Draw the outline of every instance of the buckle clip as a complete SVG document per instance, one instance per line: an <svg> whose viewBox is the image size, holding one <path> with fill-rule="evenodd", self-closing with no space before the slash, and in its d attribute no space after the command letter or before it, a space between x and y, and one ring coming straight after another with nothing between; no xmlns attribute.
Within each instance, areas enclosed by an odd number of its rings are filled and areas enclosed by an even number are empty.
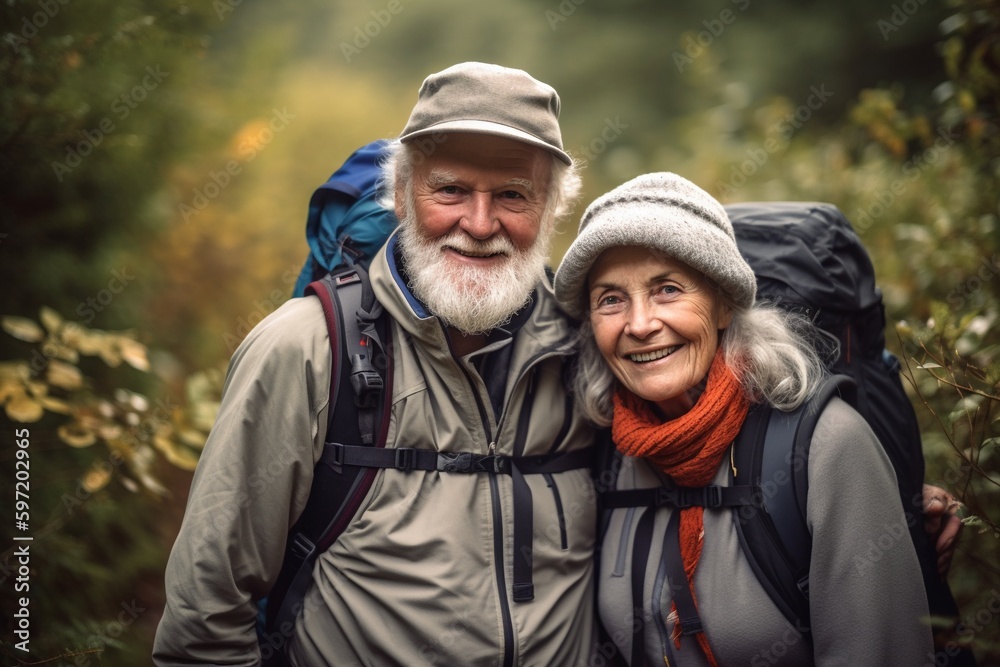
<svg viewBox="0 0 1000 667"><path fill-rule="evenodd" d="M351 382L355 397L356 406L363 409L372 408L376 406L378 396L384 388L383 378L375 371L371 364L368 354L354 354L352 361Z"/></svg>
<svg viewBox="0 0 1000 667"><path fill-rule="evenodd" d="M437 470L442 472L459 473L468 473L473 472L473 463L472 454L468 452L438 452Z"/></svg>
<svg viewBox="0 0 1000 667"><path fill-rule="evenodd" d="M655 507L683 507L677 497L676 488L669 486L662 486L656 489L654 500Z"/></svg>

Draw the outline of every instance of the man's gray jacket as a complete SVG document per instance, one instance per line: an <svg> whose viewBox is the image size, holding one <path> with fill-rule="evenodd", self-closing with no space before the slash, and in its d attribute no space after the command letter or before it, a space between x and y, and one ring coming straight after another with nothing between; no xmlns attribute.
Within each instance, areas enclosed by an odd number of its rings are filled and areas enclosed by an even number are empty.
<svg viewBox="0 0 1000 667"><path fill-rule="evenodd" d="M533 498L533 601L513 602L513 496L511 476L381 469L353 521L330 549L319 556L301 615L286 640L295 665L585 665L594 648L593 560L596 528L594 486L586 468L551 474L525 474ZM156 635L154 658L157 665L255 665L260 660L255 633L255 600L267 594L279 572L288 530L304 507L326 434L331 360L328 336L319 300L307 297L289 301L253 329L231 360L220 411L194 477L183 523L166 568L166 607ZM572 350L571 334L546 283L540 281L523 322L513 335L494 335L486 349L460 360L452 354L443 325L410 295L396 265L393 240L377 256L369 272L375 293L390 315L394 368L387 446L513 455L516 440L523 439L526 457L589 447L594 436L566 393L564 366ZM484 353L503 355L509 345L509 372L483 371L501 389L492 396L476 365Z"/></svg>

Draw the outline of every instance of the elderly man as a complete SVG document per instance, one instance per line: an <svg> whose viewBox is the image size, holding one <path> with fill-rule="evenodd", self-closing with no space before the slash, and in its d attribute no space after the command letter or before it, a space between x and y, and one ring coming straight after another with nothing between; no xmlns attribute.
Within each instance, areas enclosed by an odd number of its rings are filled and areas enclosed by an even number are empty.
<svg viewBox="0 0 1000 667"><path fill-rule="evenodd" d="M386 446L517 458L579 453L592 446L592 432L574 409L565 389L563 367L572 350L570 332L556 306L544 272L555 221L579 191L579 180L562 145L557 92L520 70L467 62L428 77L385 170L388 193L401 225L376 257L369 271L374 292L391 318L390 338L393 349L392 406ZM317 561L301 612L282 646L293 665L584 665L595 648L593 601L594 487L585 464L543 474L511 467L505 474L382 469L349 527ZM331 362L327 330L317 298L292 299L253 329L232 359L220 412L193 481L186 514L166 571L167 605L156 636L154 659L158 665L256 665L260 659L255 632L255 601L269 592L280 570L287 531L303 510L326 434Z"/></svg>

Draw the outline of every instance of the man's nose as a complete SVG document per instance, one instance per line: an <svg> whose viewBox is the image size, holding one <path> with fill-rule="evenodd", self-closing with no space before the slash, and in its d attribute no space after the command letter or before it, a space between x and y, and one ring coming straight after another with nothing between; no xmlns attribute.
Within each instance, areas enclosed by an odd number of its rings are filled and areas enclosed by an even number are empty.
<svg viewBox="0 0 1000 667"><path fill-rule="evenodd" d="M499 221L495 214L493 198L491 193L472 191L470 195L467 207L460 223L461 228L472 237L481 240L488 239L499 231Z"/></svg>

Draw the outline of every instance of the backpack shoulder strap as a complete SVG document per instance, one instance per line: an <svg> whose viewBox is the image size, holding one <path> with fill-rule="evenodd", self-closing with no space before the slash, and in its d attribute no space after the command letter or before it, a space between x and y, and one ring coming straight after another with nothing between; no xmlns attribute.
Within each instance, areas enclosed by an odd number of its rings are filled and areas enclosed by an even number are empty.
<svg viewBox="0 0 1000 667"><path fill-rule="evenodd" d="M377 473L376 469L330 464L334 454L333 441L356 443L369 448L384 448L390 405L392 369L387 320L375 297L365 269L357 266L327 275L307 286L305 294L317 296L322 304L330 338L332 363L327 435L323 453L316 467L308 501L300 517L290 531L279 579L268 596L266 630L270 632L294 623L305 594L312 583L312 568L318 555L327 549L343 531L366 495Z"/></svg>
<svg viewBox="0 0 1000 667"><path fill-rule="evenodd" d="M809 569L812 541L807 522L808 466L809 445L819 417L834 395L843 395L852 401L854 381L846 376L831 376L812 398L794 411L781 412L759 404L751 411L734 445L734 473L731 481L734 486L751 485L759 495L759 504L733 509L740 542L747 559L765 590L782 613L805 636L809 631Z"/></svg>

